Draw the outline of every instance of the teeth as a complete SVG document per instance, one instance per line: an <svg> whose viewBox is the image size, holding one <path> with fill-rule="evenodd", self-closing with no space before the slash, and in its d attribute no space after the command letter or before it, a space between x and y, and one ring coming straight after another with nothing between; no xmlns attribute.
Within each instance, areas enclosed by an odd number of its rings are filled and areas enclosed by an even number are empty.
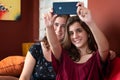
<svg viewBox="0 0 120 80"><path fill-rule="evenodd" d="M74 40L75 43L78 43L82 40L78 39L80 40Z"/></svg>
<svg viewBox="0 0 120 80"><path fill-rule="evenodd" d="M79 41L81 40L78 40L74 42L78 43L81 42Z"/></svg>

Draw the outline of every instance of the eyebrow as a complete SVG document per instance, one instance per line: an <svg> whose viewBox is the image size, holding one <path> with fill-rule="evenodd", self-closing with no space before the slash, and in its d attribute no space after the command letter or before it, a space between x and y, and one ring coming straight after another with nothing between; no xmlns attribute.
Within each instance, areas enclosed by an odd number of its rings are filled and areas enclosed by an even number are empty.
<svg viewBox="0 0 120 80"><path fill-rule="evenodd" d="M79 27L74 30L83 29L82 27L81 27ZM70 30L69 29L69 31L70 31Z"/></svg>
<svg viewBox="0 0 120 80"><path fill-rule="evenodd" d="M65 25L67 24L61 24L57 22L53 23L56 24Z"/></svg>

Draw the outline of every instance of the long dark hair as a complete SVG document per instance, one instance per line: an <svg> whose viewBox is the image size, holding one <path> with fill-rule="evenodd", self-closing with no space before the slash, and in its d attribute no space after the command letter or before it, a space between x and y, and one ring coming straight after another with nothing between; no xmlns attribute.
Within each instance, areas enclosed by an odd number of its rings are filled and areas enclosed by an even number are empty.
<svg viewBox="0 0 120 80"><path fill-rule="evenodd" d="M73 16L69 18L65 28L66 28L65 31L66 29L65 34L65 36L63 42L62 43L63 49L64 47L67 51L68 49L69 55L72 59L74 61L79 61L80 60L80 56L78 51L76 47L72 44L70 39L69 30L70 25L71 25L76 22L80 23L80 24L87 33L88 35L88 46L91 51L96 51L97 49L97 45L94 38L92 33L88 26L85 22L81 21L79 17L77 16Z"/></svg>

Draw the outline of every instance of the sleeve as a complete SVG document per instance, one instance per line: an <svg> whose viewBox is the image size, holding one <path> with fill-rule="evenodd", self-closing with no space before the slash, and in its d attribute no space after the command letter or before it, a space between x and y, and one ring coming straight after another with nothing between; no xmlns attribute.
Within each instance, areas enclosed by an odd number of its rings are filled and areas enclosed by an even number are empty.
<svg viewBox="0 0 120 80"><path fill-rule="evenodd" d="M106 76L105 75L105 80L119 80L120 78L120 72L119 74L120 70L120 64L119 66L120 62L120 57L115 57L111 62L109 66L110 68L109 74Z"/></svg>
<svg viewBox="0 0 120 80"><path fill-rule="evenodd" d="M54 70L57 74L60 64L58 60L57 60L53 54L52 55L52 65L54 69Z"/></svg>
<svg viewBox="0 0 120 80"><path fill-rule="evenodd" d="M30 47L29 51L33 57L37 60L39 60L37 59L43 56L42 51L41 44L40 43L36 43L34 44Z"/></svg>
<svg viewBox="0 0 120 80"><path fill-rule="evenodd" d="M58 71L64 68L66 67L64 66L68 66L65 64L71 64L71 58L69 56L67 51L62 48L61 57L60 61L57 60L53 54L52 55L52 65L54 69L55 72L58 73Z"/></svg>
<svg viewBox="0 0 120 80"><path fill-rule="evenodd" d="M102 63L103 70L104 76L108 76L110 72L110 63L111 65L110 56L110 52L105 62Z"/></svg>
<svg viewBox="0 0 120 80"><path fill-rule="evenodd" d="M52 55L52 65L54 69L55 72L57 73L59 69L61 64L62 64L64 60L64 56L65 52L62 48L61 57L60 61L57 60L53 54Z"/></svg>
<svg viewBox="0 0 120 80"><path fill-rule="evenodd" d="M101 69L102 73L104 73L103 76L107 76L109 74L110 70L110 56L109 54L105 62L102 61L98 51L97 52L97 59L99 68Z"/></svg>

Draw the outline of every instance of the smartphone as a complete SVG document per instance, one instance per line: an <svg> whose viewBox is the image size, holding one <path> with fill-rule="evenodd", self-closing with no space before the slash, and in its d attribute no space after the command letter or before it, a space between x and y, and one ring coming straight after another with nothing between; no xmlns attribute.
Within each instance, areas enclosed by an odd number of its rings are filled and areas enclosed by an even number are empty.
<svg viewBox="0 0 120 80"><path fill-rule="evenodd" d="M78 14L76 12L77 8L76 4L79 2L53 2L53 10L54 14L70 14L68 15Z"/></svg>

